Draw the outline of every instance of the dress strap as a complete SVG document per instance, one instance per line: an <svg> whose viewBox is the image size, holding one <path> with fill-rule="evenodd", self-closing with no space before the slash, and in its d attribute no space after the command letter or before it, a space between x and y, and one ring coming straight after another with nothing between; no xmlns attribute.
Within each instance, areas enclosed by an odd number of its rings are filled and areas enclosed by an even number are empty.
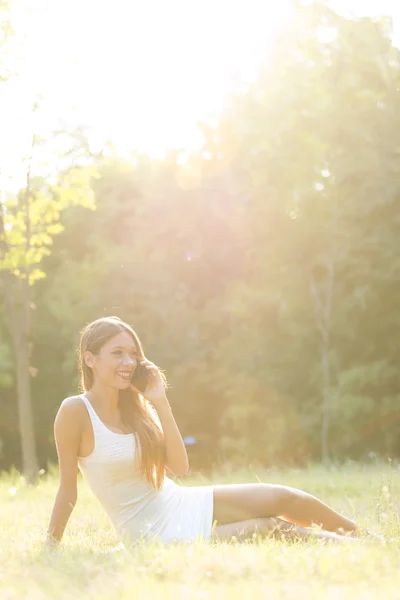
<svg viewBox="0 0 400 600"><path fill-rule="evenodd" d="M97 414L94 408L89 400L84 393L78 396L83 400L85 404L89 414L94 432L97 431L100 436L104 437L105 435L114 437L117 436L129 436L134 435L130 433L126 434L114 432L106 426Z"/></svg>
<svg viewBox="0 0 400 600"><path fill-rule="evenodd" d="M83 401L87 409L92 424L93 430L94 432L100 428L102 430L106 429L104 425L98 416L96 412L88 399L85 395L86 394L81 394L80 397Z"/></svg>

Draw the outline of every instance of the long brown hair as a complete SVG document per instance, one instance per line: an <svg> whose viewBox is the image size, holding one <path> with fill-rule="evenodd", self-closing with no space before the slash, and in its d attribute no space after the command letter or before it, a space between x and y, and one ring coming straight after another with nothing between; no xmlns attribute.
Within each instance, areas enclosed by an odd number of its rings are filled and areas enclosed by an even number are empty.
<svg viewBox="0 0 400 600"><path fill-rule="evenodd" d="M160 489L164 481L165 467L165 449L163 432L155 410L142 395L129 388L119 391L119 408L122 420L134 433L140 453L140 472L153 487ZM89 391L93 384L93 371L86 363L84 359L84 352L89 351L95 355L99 353L104 344L109 340L124 331L130 334L135 344L138 356L144 358L143 348L135 331L126 323L117 317L113 316L98 319L89 324L82 330L78 355L78 365L81 375L81 387L83 391ZM164 383L165 379L161 372Z"/></svg>

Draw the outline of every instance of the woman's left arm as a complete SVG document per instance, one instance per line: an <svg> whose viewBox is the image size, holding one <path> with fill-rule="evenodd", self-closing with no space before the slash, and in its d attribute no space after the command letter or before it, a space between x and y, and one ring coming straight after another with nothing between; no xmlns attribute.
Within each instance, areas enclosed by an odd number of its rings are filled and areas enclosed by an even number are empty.
<svg viewBox="0 0 400 600"><path fill-rule="evenodd" d="M166 458L165 462L168 469L173 473L179 476L187 475L189 468L189 462L185 446L181 435L173 415L165 390L166 387L164 378L156 365L147 359L142 359L141 364L146 366L149 371L149 382L144 392L140 392L132 384L132 388L142 394L146 399L152 403L158 415L164 435L165 449Z"/></svg>
<svg viewBox="0 0 400 600"><path fill-rule="evenodd" d="M155 407L164 433L164 437L166 457L166 465L169 470L176 475L180 476L187 475L189 468L189 462L185 446L181 435L175 420L167 397L165 396L164 400L157 402Z"/></svg>

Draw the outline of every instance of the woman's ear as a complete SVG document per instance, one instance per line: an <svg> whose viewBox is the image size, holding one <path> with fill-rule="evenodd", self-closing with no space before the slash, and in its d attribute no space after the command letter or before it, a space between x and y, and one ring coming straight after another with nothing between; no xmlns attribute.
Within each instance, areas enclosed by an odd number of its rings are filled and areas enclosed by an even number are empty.
<svg viewBox="0 0 400 600"><path fill-rule="evenodd" d="M86 351L84 354L84 361L86 365L87 366L91 368L93 367L95 358L94 357L94 356L90 351Z"/></svg>

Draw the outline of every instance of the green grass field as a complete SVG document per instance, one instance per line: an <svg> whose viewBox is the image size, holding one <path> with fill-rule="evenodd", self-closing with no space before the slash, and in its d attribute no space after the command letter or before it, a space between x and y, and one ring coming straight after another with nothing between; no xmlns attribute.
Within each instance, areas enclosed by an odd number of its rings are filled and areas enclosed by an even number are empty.
<svg viewBox="0 0 400 600"><path fill-rule="evenodd" d="M199 485L212 483L257 482L280 483L303 489L317 496L364 527L369 527L384 535L385 542L378 541L362 544L327 544L317 541L289 543L268 539L242 543L162 547L158 546L138 548L132 553L118 547L118 540L100 506L83 481L79 483L78 503L71 517L60 548L52 552L42 547L57 485L56 475L44 475L36 489L28 487L18 473L4 474L0 481L0 596L1 600L25 598L31 600L72 598L89 600L145 598L243 600L248 598L293 599L400 599L400 525L397 513L400 494L399 467L391 463L369 466L352 463L344 467L274 470L253 469L237 472L226 469L207 478L191 476L180 482L185 485Z"/></svg>

